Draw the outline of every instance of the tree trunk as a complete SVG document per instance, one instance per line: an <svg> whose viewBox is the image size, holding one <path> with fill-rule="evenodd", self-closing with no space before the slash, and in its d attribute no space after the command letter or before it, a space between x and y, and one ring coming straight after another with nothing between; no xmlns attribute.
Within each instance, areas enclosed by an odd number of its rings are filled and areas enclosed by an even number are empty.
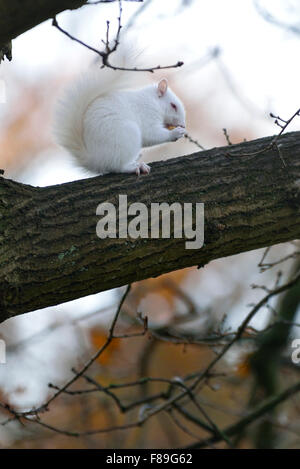
<svg viewBox="0 0 300 469"><path fill-rule="evenodd" d="M124 174L112 174L44 188L28 186L0 177L0 322L12 316L88 295L189 266L206 264L210 260L299 238L300 232L300 132L293 132L280 137L275 145L260 153L250 154L266 148L273 140L269 137L228 147L218 148L152 164L150 175L138 177ZM205 245L200 249L185 249L185 239L176 238L166 239L99 239L96 235L96 224L100 217L96 215L96 206L102 202L111 202L117 206L120 193L128 196L128 204L141 201L149 207L152 202L188 202L205 204Z"/></svg>

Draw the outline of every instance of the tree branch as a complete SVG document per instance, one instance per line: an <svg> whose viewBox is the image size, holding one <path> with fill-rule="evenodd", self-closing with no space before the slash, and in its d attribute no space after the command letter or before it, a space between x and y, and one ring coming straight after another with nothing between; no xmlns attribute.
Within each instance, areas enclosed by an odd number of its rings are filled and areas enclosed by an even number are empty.
<svg viewBox="0 0 300 469"><path fill-rule="evenodd" d="M182 268L195 265L203 265L214 259L299 238L300 232L300 131L280 136L275 147L270 147L271 137L230 146L230 158L228 154L228 147L217 148L162 162L153 163L150 175L138 178L134 175L112 174L45 188L34 187L1 178L0 183L0 323L12 316L95 293ZM100 202L111 202L117 207L120 194L128 195L128 206L134 202L143 202L149 209L152 202L205 203L205 244L201 250L185 249L185 239L147 239L109 238L102 240L96 236L96 208ZM278 154L278 145L284 158L285 166Z"/></svg>
<svg viewBox="0 0 300 469"><path fill-rule="evenodd" d="M264 400L250 413L241 419L236 423L225 428L223 431L227 436L231 436L235 435L239 433L246 427L279 405L288 399L292 396L300 391L300 383L298 382L285 390L269 398ZM196 449L202 448L221 441L221 437L218 435L198 442L194 444L188 446L184 449ZM188 416L189 414L186 412Z"/></svg>
<svg viewBox="0 0 300 469"><path fill-rule="evenodd" d="M75 9L87 3L86 0L21 0L0 0L0 48L14 38L37 25L46 20L67 9Z"/></svg>
<svg viewBox="0 0 300 469"><path fill-rule="evenodd" d="M88 4L93 5L99 3L108 3L104 0L97 2L87 2L87 0L4 0L0 0L0 50L6 51L11 40L15 38L19 35L48 19L52 18L59 13L68 9L75 9ZM10 50L8 52L8 59L11 55ZM131 0L139 2L143 0ZM117 0L111 0L112 3Z"/></svg>

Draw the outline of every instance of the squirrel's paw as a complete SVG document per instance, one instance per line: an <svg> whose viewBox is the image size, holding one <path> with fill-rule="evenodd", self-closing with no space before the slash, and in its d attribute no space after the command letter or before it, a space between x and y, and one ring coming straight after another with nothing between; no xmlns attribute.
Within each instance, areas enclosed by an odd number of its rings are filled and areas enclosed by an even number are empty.
<svg viewBox="0 0 300 469"><path fill-rule="evenodd" d="M123 168L122 172L133 173L134 173L138 176L141 174L149 174L150 170L150 166L143 162L132 162Z"/></svg>
<svg viewBox="0 0 300 469"><path fill-rule="evenodd" d="M144 174L149 174L150 172L150 166L143 162L141 162L137 164L136 173L137 175Z"/></svg>
<svg viewBox="0 0 300 469"><path fill-rule="evenodd" d="M173 141L175 141L183 137L186 133L186 129L178 126L178 127L175 128L171 130L172 138Z"/></svg>

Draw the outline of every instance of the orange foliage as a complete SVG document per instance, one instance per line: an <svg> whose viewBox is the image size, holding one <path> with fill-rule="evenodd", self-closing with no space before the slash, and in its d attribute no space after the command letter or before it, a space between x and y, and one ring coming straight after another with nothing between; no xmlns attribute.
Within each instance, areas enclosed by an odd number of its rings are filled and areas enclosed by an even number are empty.
<svg viewBox="0 0 300 469"><path fill-rule="evenodd" d="M113 338L109 345L98 358L97 361L103 365L109 364L113 359L115 354L120 350L121 344L121 339ZM93 328L90 332L90 336L91 342L94 348L98 350L104 345L107 339L107 334L101 329L97 328Z"/></svg>
<svg viewBox="0 0 300 469"><path fill-rule="evenodd" d="M13 168L17 168L21 166L38 153L50 147L51 141L50 129L52 101L55 95L53 88L58 84L48 82L48 84L43 83L43 86L35 84L23 86L18 96L9 103L9 107L3 109L6 111L2 122L0 136L0 167L4 169ZM44 93L47 89L47 95Z"/></svg>

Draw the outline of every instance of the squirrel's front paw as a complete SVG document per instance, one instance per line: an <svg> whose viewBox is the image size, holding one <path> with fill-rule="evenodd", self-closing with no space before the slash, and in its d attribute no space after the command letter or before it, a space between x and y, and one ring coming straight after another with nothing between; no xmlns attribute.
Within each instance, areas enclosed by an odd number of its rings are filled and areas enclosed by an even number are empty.
<svg viewBox="0 0 300 469"><path fill-rule="evenodd" d="M178 126L172 130L171 129L172 141L175 141L179 139L180 138L184 137L184 136L186 133L186 129Z"/></svg>

